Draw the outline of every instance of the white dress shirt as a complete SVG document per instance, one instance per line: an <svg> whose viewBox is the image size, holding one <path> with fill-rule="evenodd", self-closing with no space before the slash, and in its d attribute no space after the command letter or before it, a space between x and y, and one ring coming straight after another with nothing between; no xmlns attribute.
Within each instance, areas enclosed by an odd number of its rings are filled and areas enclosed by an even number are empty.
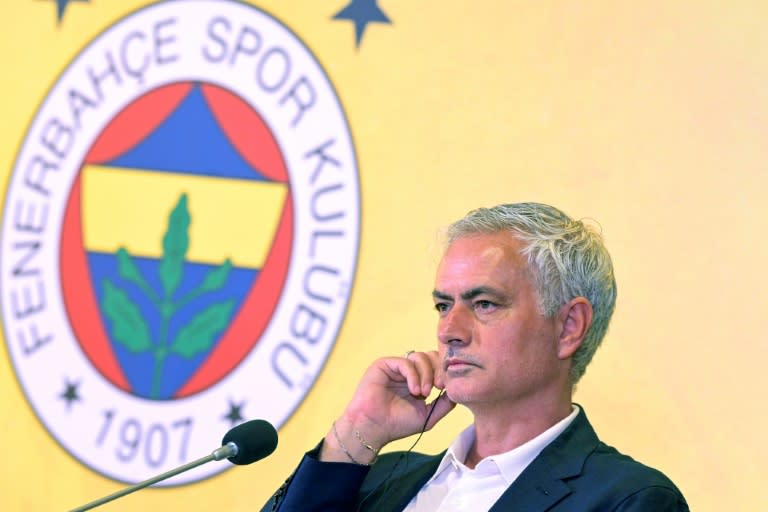
<svg viewBox="0 0 768 512"><path fill-rule="evenodd" d="M503 493L538 455L549 444L567 428L575 418L579 410L578 406L574 405L571 414L538 436L510 451L484 458L472 470L463 463L476 437L474 425L469 426L456 438L447 451L433 476L410 501L404 512L443 512L488 511Z"/></svg>

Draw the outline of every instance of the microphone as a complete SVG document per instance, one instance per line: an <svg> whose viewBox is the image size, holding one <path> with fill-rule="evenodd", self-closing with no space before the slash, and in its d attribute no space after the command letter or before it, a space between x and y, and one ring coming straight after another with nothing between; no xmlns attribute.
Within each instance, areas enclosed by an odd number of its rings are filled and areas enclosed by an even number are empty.
<svg viewBox="0 0 768 512"><path fill-rule="evenodd" d="M222 441L222 446L214 450L211 454L131 486L72 510L71 512L83 512L91 509L166 479L214 460L218 461L226 458L235 465L247 465L264 458L271 454L276 449L278 442L277 431L270 423L264 420L252 420L241 424L229 430L225 435Z"/></svg>
<svg viewBox="0 0 768 512"><path fill-rule="evenodd" d="M233 445L235 449L233 455L226 455L229 461L237 465L246 465L262 459L268 456L276 449L278 442L277 432L271 424L263 420L251 420L235 427L228 431L222 440L222 448Z"/></svg>

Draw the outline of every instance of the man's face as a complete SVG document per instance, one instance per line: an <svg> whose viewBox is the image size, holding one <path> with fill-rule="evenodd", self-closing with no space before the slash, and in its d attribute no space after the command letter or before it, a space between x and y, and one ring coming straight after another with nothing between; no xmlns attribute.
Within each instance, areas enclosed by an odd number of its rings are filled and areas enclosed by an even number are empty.
<svg viewBox="0 0 768 512"><path fill-rule="evenodd" d="M447 249L437 270L434 299L439 316L438 327L439 351L443 364L445 386L449 397L455 402L464 404L474 411L478 407L515 407L554 397L550 394L561 392L564 375L568 372L567 364L558 358L558 322L556 318L545 318L540 311L537 293L525 259L520 253L522 244L509 233L469 236L456 240Z"/></svg>

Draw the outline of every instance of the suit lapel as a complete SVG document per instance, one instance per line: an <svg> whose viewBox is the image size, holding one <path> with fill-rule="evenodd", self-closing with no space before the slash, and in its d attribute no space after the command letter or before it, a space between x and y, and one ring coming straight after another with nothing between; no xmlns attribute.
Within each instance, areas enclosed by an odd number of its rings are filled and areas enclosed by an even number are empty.
<svg viewBox="0 0 768 512"><path fill-rule="evenodd" d="M505 512L511 510L523 510L527 512L543 512L549 510L572 491L569 485L562 480L580 475L587 456L595 450L599 441L582 409L573 422L564 432L545 448L502 495L489 512Z"/></svg>
<svg viewBox="0 0 768 512"><path fill-rule="evenodd" d="M421 488L433 475L443 457L444 453L433 456L423 456L418 460L410 462L406 469L405 460L400 463L403 467L401 472L382 482L361 504L359 511L392 512L401 511L418 492Z"/></svg>
<svg viewBox="0 0 768 512"><path fill-rule="evenodd" d="M489 512L506 512L513 510L528 512L544 512L549 510L573 491L564 480L578 476L582 473L586 458L597 448L599 441L585 414L582 409L569 427L538 455L496 502ZM408 468L403 467L398 473L387 481L376 483L374 489L361 504L359 511L394 512L401 511L435 472L444 454L433 456L424 456L410 463Z"/></svg>

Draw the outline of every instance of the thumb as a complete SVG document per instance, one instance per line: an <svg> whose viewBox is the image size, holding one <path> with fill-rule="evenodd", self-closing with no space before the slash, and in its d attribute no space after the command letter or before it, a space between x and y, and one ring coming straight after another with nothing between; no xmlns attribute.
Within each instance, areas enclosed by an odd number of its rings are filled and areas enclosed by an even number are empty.
<svg viewBox="0 0 768 512"><path fill-rule="evenodd" d="M456 407L456 403L450 400L445 391L442 391L438 397L429 405L432 409L425 430L430 430L452 410Z"/></svg>

